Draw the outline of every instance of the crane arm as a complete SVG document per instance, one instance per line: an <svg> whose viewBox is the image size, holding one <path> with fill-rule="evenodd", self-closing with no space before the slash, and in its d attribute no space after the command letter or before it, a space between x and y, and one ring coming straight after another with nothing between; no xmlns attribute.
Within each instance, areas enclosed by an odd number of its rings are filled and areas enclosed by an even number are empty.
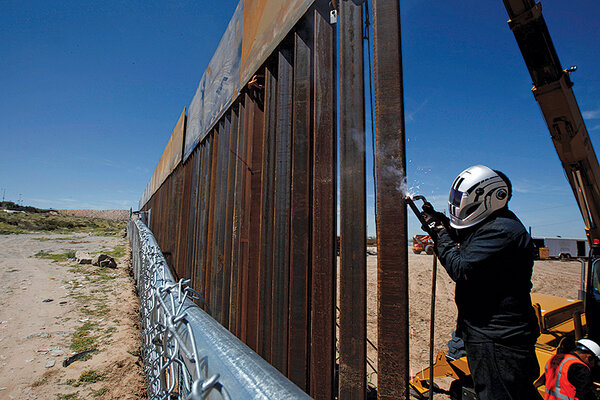
<svg viewBox="0 0 600 400"><path fill-rule="evenodd" d="M542 14L541 4L531 0L503 0L510 18L508 23L515 37L533 82L533 94L540 107L546 121L555 148L574 194L586 227L586 234L591 247L600 242L600 167L579 108L572 89L573 84L569 76L570 70L563 70Z"/></svg>

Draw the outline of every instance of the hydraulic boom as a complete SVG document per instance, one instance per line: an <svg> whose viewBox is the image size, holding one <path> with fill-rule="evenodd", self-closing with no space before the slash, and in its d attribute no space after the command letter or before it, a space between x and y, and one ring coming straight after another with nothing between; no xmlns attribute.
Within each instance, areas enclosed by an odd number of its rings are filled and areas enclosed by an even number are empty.
<svg viewBox="0 0 600 400"><path fill-rule="evenodd" d="M573 84L568 74L575 69L563 70L543 17L541 3L536 3L532 0L503 0L510 18L508 24L513 32L534 84L532 91L546 121L551 137L576 199L586 226L586 233L591 246L595 239L600 241L600 167L579 108L572 89Z"/></svg>
<svg viewBox="0 0 600 400"><path fill-rule="evenodd" d="M555 148L574 194L584 221L586 233L590 246L586 284L585 308L591 337L600 338L600 321L597 317L600 306L595 299L596 291L592 280L596 274L595 262L600 256L600 167L579 108L572 89L573 84L569 75L576 67L563 70L542 14L542 5L532 0L503 0L510 18L508 23L515 37L533 82L532 92L544 116Z"/></svg>

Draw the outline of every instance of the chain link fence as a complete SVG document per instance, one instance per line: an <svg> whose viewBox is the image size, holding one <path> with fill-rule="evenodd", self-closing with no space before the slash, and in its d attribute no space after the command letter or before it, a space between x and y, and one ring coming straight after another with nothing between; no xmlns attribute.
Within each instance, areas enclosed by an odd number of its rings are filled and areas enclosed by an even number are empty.
<svg viewBox="0 0 600 400"><path fill-rule="evenodd" d="M168 265L152 233L139 218L129 220L127 229L132 251L133 269L140 300L141 335L145 377L150 400L183 399L189 400L212 399L309 399L309 396L217 322L196 304L194 300L204 301L196 291L189 286L190 280L175 281Z"/></svg>

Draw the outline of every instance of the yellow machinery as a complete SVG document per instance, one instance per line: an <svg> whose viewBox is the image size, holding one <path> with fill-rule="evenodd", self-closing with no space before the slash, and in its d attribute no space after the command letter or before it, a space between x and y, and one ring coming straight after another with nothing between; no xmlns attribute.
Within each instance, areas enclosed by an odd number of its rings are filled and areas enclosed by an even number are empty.
<svg viewBox="0 0 600 400"><path fill-rule="evenodd" d="M574 94L569 74L576 69L563 70L543 17L541 4L531 0L503 0L510 18L508 22L518 44L534 85L532 92L541 109L552 140L577 202L586 227L586 233L590 246L587 271L584 277L585 289L582 300L573 300L540 294L532 294L532 302L537 313L541 334L536 344L536 352L542 373L548 359L557 352L565 351L584 334L598 342L600 338L600 294L598 290L598 273L596 265L600 259L600 167ZM470 374L465 357L452 359L443 351L438 353L432 368L434 378L449 377L454 379L450 389L452 399L476 399L475 393L469 387ZM418 373L410 382L412 393L423 398L429 391L430 367ZM540 394L544 392L543 374L536 382Z"/></svg>
<svg viewBox="0 0 600 400"><path fill-rule="evenodd" d="M583 302L579 300L573 300L537 293L532 295L532 301L536 310L540 326L541 334L536 344L536 354L543 373L543 367L552 356L558 351L565 351L574 345L574 341L582 337L585 326L585 314L583 314ZM466 357L455 359L449 357L445 351L440 351L436 356L433 368L433 379L448 377L458 381L450 389L452 398L461 399L465 397L462 392L467 391L467 398L469 389L462 386L467 381L470 373L467 362ZM409 383L413 393L418 397L427 397L429 389L430 368L426 368L415 375ZM536 386L543 397L543 375L536 382Z"/></svg>

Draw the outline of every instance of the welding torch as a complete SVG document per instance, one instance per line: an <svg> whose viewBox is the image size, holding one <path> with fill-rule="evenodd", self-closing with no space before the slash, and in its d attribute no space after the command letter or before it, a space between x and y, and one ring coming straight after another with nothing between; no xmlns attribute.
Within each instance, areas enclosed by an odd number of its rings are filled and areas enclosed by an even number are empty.
<svg viewBox="0 0 600 400"><path fill-rule="evenodd" d="M428 225L423 217L422 213L418 208L414 202L418 200L423 200L423 206L431 207L431 204L427 201L425 197L421 195L411 196L407 195L405 198L406 203L408 204L421 224L423 229L429 233Z"/></svg>

